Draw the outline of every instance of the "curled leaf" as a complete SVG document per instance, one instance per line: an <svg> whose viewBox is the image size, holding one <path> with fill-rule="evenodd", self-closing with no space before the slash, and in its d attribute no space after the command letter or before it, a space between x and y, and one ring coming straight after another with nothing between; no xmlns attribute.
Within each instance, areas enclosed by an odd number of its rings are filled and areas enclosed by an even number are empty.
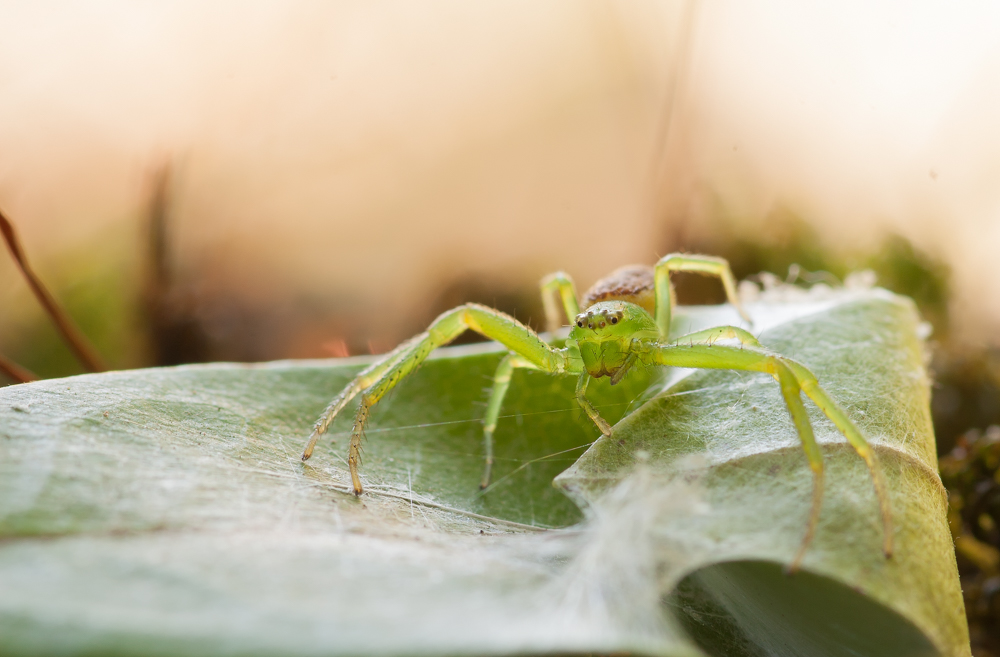
<svg viewBox="0 0 1000 657"><path fill-rule="evenodd" d="M970 654L928 411L928 386L913 305L880 290L793 301L763 301L749 308L762 343L807 365L874 443L890 483L897 552L888 562L881 554L878 515L868 470L820 413L811 413L827 466L826 496L817 536L797 576L781 573L801 541L810 501L811 475L776 385L768 377L732 372L642 372L614 387L596 381L589 393L605 417L618 423L611 438L603 438L572 402L573 381L531 372L516 373L497 429L494 485L479 492L483 465L480 416L500 350L494 345L443 349L376 409L367 435L362 472L368 492L359 499L350 494L345 459L350 417L339 419L306 465L298 457L312 421L365 359L240 365L221 364L88 375L3 388L0 395L0 651L5 654L70 653L131 654L466 654L631 652L650 655L759 654ZM678 331L734 322L727 308L689 308L677 316Z"/></svg>

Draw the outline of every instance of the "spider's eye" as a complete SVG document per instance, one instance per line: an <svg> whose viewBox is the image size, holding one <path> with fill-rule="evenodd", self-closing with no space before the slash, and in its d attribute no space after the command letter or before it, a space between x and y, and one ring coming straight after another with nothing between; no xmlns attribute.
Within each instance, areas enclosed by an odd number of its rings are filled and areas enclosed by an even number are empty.
<svg viewBox="0 0 1000 657"><path fill-rule="evenodd" d="M582 320L577 320L577 322L576 323L578 327L582 328L584 324Z"/></svg>
<svg viewBox="0 0 1000 657"><path fill-rule="evenodd" d="M619 320L617 316L612 316L610 320L612 324L617 324Z"/></svg>

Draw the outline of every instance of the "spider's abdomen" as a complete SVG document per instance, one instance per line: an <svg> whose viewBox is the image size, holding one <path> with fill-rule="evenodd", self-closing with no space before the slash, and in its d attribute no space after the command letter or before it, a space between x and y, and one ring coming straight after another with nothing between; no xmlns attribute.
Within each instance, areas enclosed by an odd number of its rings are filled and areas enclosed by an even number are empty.
<svg viewBox="0 0 1000 657"><path fill-rule="evenodd" d="M586 308L600 302L616 300L625 301L639 306L651 315L655 310L655 292L654 271L652 267L645 265L629 265L617 269L597 282L586 291L581 300L581 307Z"/></svg>

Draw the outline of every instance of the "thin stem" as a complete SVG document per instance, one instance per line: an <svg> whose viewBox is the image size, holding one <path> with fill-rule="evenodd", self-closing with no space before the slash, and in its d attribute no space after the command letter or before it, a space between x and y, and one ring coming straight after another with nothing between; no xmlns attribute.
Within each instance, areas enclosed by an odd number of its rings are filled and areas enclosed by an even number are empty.
<svg viewBox="0 0 1000 657"><path fill-rule="evenodd" d="M10 221L0 212L0 231L13 257L37 299L45 309L80 362L91 372L99 372L107 370L100 357L81 332L59 305L30 267Z"/></svg>
<svg viewBox="0 0 1000 657"><path fill-rule="evenodd" d="M27 369L22 367L0 354L0 372L1 372L18 383L25 383L38 380L37 375Z"/></svg>

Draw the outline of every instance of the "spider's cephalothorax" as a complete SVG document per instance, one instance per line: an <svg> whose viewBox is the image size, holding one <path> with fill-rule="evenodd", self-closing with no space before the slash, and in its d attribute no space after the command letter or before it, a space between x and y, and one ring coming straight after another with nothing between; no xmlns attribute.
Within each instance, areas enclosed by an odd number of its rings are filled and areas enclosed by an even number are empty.
<svg viewBox="0 0 1000 657"><path fill-rule="evenodd" d="M638 305L625 301L616 300L596 303L575 317L566 346L578 349L586 372L591 376L597 378L609 376L613 385L620 381L637 359L639 353L633 348L645 341L655 341L659 335L656 324L652 316Z"/></svg>
<svg viewBox="0 0 1000 657"><path fill-rule="evenodd" d="M361 440L370 409L406 376L414 371L434 348L447 344L469 328L506 346L511 352L500 361L483 421L486 465L481 487L489 485L492 465L492 439L505 395L515 368L536 369L556 375L577 375L576 400L605 436L614 431L585 396L590 379L609 375L614 385L636 364L752 371L770 374L778 383L813 473L812 507L802 543L789 568L796 569L814 534L821 508L823 485L823 458L802 399L803 391L835 425L870 468L883 520L883 550L888 557L892 550L892 521L883 476L875 454L851 419L819 385L814 375L802 365L765 349L749 331L732 325L706 329L670 341L671 312L674 302L669 276L672 271L695 272L719 277L729 299L749 326L749 318L739 306L734 278L725 259L673 253L661 259L654 268L641 265L623 267L597 283L584 295L585 311L581 312L573 281L561 271L544 278L541 285L549 332L559 330L563 314L572 322L566 345L559 349L510 316L482 305L465 304L444 313L422 334L407 341L363 370L329 405L316 424L301 459L309 459L318 440L336 416L356 395L361 394L347 460L355 495L363 491L359 470ZM739 345L717 344L718 340L737 340Z"/></svg>

